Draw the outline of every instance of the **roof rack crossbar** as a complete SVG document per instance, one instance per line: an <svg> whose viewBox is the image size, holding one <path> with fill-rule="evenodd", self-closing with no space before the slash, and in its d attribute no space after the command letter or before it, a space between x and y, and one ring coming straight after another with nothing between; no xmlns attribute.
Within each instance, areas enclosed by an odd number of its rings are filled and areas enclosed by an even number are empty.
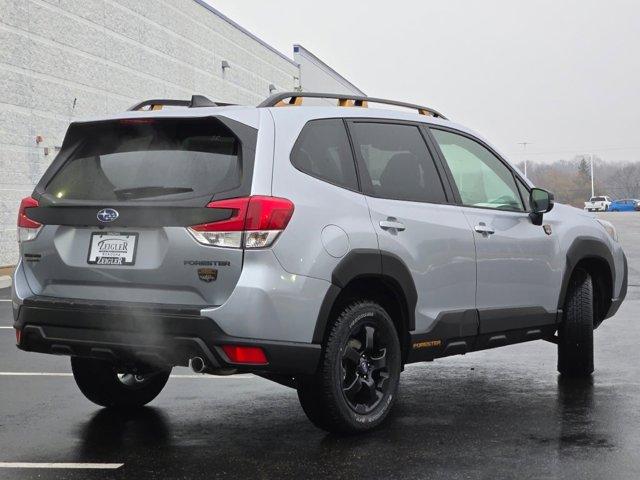
<svg viewBox="0 0 640 480"><path fill-rule="evenodd" d="M435 118L447 119L444 115L429 107L403 102L379 98L346 94L325 93L311 92L281 92L271 96L258 105L258 107L297 106L302 105L303 98L314 98L333 99L337 100L337 105L344 107L368 107L368 103L373 103L397 106L415 110L421 115L431 116Z"/></svg>
<svg viewBox="0 0 640 480"><path fill-rule="evenodd" d="M202 95L193 95L191 100L163 99L154 99L146 100L134 105L127 110L130 111L139 111L148 106L150 110L160 110L165 106L178 106L188 108L217 107L233 105L229 103L215 102Z"/></svg>

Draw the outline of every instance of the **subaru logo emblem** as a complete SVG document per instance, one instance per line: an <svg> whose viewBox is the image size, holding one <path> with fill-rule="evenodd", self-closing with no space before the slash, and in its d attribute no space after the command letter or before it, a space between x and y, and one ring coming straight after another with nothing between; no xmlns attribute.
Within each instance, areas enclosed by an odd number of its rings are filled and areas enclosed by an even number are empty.
<svg viewBox="0 0 640 480"><path fill-rule="evenodd" d="M97 213L97 218L100 222L107 223L111 222L115 220L119 217L119 212L114 209L110 208L106 208L101 210Z"/></svg>

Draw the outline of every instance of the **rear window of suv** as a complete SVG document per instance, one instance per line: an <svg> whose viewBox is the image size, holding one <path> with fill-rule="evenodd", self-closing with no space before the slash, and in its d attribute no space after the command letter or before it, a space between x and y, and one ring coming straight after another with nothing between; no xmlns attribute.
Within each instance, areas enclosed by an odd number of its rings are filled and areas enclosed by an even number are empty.
<svg viewBox="0 0 640 480"><path fill-rule="evenodd" d="M355 165L344 124L341 119L322 119L309 121L303 129L291 152L291 163L299 170L318 179L331 183L335 185L357 191L358 186Z"/></svg>
<svg viewBox="0 0 640 480"><path fill-rule="evenodd" d="M71 149L67 159L45 188L45 193L57 199L111 201L123 202L139 200L149 201L182 200L200 197L205 201L217 193L237 188L241 183L240 143L234 135L216 119L129 119L96 123L78 126L87 130Z"/></svg>

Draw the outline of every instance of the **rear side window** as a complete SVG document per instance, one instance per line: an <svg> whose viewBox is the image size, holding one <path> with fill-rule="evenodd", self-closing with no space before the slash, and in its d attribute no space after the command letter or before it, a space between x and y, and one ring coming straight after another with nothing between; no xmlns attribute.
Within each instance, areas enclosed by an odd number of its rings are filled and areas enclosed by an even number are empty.
<svg viewBox="0 0 640 480"><path fill-rule="evenodd" d="M343 121L339 119L324 119L307 122L291 152L291 162L298 170L317 178L339 186L354 190L358 189L355 165Z"/></svg>
<svg viewBox="0 0 640 480"><path fill-rule="evenodd" d="M411 125L365 122L353 122L349 127L353 138L355 150L365 171L362 174L363 191L370 195L383 198L412 201L436 203L444 203L446 198L440 177L418 127Z"/></svg>
<svg viewBox="0 0 640 480"><path fill-rule="evenodd" d="M129 119L92 124L87 126L83 138L77 143L66 161L45 188L45 193L58 199L112 201L122 202L139 200L154 201L192 199L202 197L203 204L215 194L237 188L241 183L240 143L226 127L214 119Z"/></svg>

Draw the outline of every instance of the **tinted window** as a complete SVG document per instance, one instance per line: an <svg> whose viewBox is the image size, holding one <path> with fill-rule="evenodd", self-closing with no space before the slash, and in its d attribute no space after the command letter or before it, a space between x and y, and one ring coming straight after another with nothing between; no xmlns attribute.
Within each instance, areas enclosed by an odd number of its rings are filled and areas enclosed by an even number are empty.
<svg viewBox="0 0 640 480"><path fill-rule="evenodd" d="M291 153L291 162L295 167L303 172L318 178L340 186L355 190L358 188L354 161L344 125L342 119L324 119L309 122L303 129Z"/></svg>
<svg viewBox="0 0 640 480"><path fill-rule="evenodd" d="M362 122L353 122L350 127L356 151L365 170L362 176L363 188L367 194L384 198L425 202L444 203L446 199L441 180L418 127L410 125Z"/></svg>
<svg viewBox="0 0 640 480"><path fill-rule="evenodd" d="M507 210L523 211L524 209L513 174L508 167L486 148L479 143L465 136L441 130L431 129L433 134L437 141L450 169L464 205Z"/></svg>
<svg viewBox="0 0 640 480"><path fill-rule="evenodd" d="M86 133L69 157L45 188L46 193L58 199L130 201L139 199L150 200L165 200L203 197L203 205L216 193L232 189L239 186L241 178L240 155L240 143L222 124L214 120L137 119L98 123L87 127Z"/></svg>

